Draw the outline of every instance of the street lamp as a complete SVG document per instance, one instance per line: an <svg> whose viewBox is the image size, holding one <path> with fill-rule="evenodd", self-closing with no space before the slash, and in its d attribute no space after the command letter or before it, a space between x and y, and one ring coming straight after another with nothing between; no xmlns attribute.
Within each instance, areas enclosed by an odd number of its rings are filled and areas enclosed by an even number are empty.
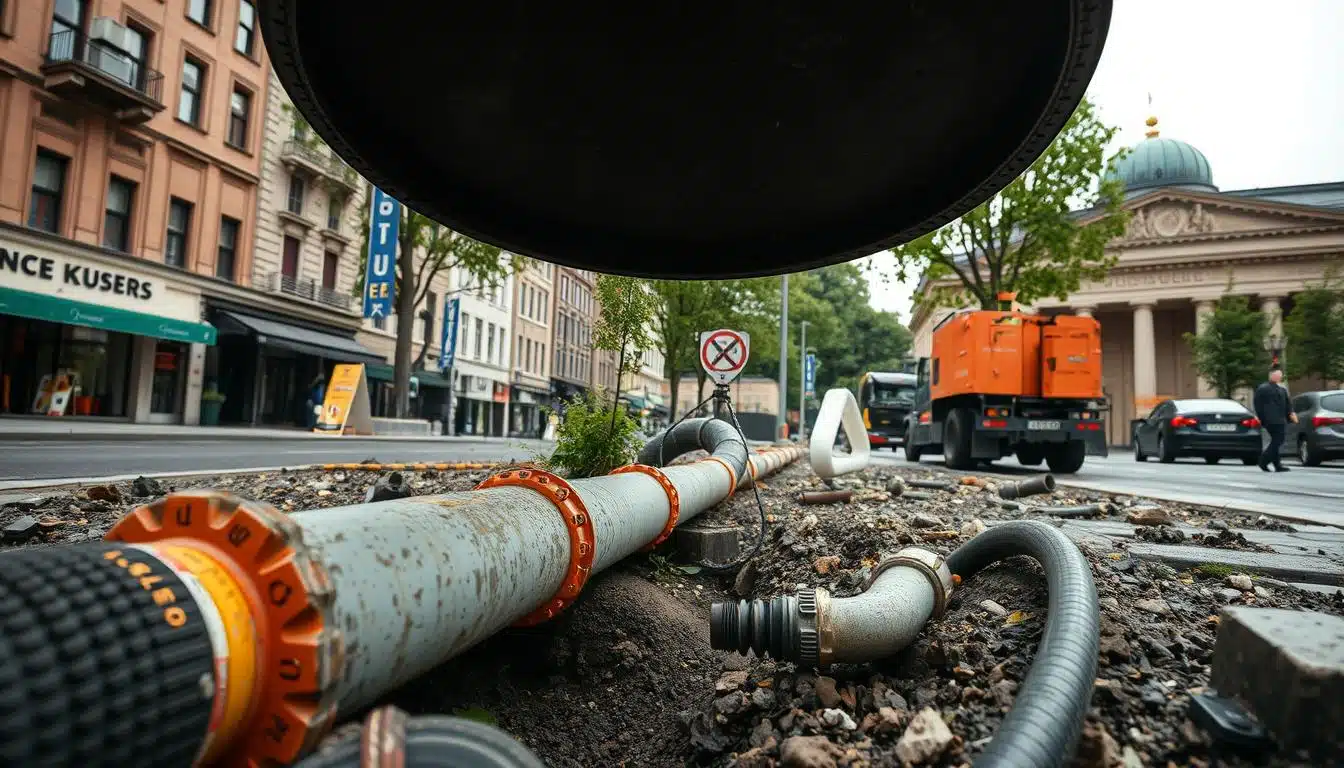
<svg viewBox="0 0 1344 768"><path fill-rule="evenodd" d="M806 320L801 320L800 355L801 362L800 367L800 380L799 384L800 398L799 428L798 432L800 444L806 439L806 401L807 395L806 391L807 379L807 328L811 323Z"/></svg>
<svg viewBox="0 0 1344 768"><path fill-rule="evenodd" d="M1279 368L1281 364L1281 358L1284 348L1284 339L1277 334L1271 333L1264 338L1263 343L1264 349L1271 354L1271 362L1272 368Z"/></svg>

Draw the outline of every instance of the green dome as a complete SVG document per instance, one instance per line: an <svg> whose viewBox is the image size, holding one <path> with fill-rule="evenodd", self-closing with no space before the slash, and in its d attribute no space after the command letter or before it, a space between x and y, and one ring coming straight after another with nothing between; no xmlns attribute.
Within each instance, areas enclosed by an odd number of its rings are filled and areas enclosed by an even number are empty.
<svg viewBox="0 0 1344 768"><path fill-rule="evenodd" d="M1129 153L1115 164L1114 170L1108 173L1106 178L1118 178L1126 185L1126 198L1156 188L1171 187L1218 192L1213 182L1210 164L1201 152L1189 144L1182 141L1154 136L1146 139L1131 149Z"/></svg>

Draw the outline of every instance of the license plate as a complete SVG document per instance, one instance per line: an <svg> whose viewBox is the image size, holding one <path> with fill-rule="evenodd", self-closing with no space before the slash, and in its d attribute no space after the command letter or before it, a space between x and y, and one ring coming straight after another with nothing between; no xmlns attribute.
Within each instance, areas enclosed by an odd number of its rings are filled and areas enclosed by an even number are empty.
<svg viewBox="0 0 1344 768"><path fill-rule="evenodd" d="M1215 432L1234 432L1237 428L1235 424L1207 424L1203 427L1208 431Z"/></svg>
<svg viewBox="0 0 1344 768"><path fill-rule="evenodd" d="M1057 430L1061 428L1061 422L1052 420L1032 420L1027 423L1028 430Z"/></svg>

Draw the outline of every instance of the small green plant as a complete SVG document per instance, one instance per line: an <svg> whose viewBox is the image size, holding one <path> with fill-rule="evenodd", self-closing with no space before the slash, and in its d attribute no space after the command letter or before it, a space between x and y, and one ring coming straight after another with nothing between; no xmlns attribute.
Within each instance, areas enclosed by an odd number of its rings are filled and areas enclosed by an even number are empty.
<svg viewBox="0 0 1344 768"><path fill-rule="evenodd" d="M201 398L202 402L217 402L222 403L226 401L227 397L214 388L203 391Z"/></svg>
<svg viewBox="0 0 1344 768"><path fill-rule="evenodd" d="M639 425L625 410L607 402L607 394L600 392L589 392L571 399L557 429L556 446L547 463L561 470L570 478L582 478L603 475L618 467L633 461L642 443L639 434Z"/></svg>
<svg viewBox="0 0 1344 768"><path fill-rule="evenodd" d="M497 725L497 719L490 711L478 706L469 706L471 707L459 708L452 710L453 715L459 717L490 725Z"/></svg>

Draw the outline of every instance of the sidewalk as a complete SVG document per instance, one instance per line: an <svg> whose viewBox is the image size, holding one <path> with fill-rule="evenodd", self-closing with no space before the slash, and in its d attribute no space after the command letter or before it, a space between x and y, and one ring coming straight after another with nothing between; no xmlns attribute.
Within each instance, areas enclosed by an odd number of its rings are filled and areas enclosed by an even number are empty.
<svg viewBox="0 0 1344 768"><path fill-rule="evenodd" d="M43 420L0 420L0 441L65 441L77 439L108 441L183 440L322 440L463 443L542 443L535 439L477 436L423 436L401 435L344 436L318 434L306 429L288 428L217 427L96 422L59 419Z"/></svg>

